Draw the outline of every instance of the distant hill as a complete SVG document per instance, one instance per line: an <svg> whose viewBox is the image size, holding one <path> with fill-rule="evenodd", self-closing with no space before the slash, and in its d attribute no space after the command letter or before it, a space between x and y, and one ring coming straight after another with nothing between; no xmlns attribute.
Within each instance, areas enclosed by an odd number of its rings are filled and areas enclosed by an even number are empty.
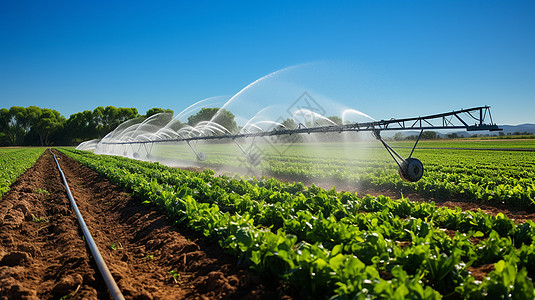
<svg viewBox="0 0 535 300"><path fill-rule="evenodd" d="M503 134L507 135L519 132L522 133L527 132L531 134L535 135L535 124L527 123L526 124L514 125L497 125L503 129ZM469 137L475 134L480 135L487 135L485 134L494 135L499 135L500 131L496 131L492 132L488 131L452 131L440 130L442 131L437 131L438 135L442 138L447 137L448 134L455 133L460 137ZM403 137L414 135L418 135L420 131L403 131ZM392 137L396 132L382 132L382 135L386 137Z"/></svg>
<svg viewBox="0 0 535 300"><path fill-rule="evenodd" d="M499 127L503 128L503 132L506 134L510 132L510 133L519 132L529 132L533 134L535 134L535 124L531 124L527 123L529 124L511 125L503 125Z"/></svg>
<svg viewBox="0 0 535 300"><path fill-rule="evenodd" d="M503 134L507 135L520 132L521 133L527 132L531 134L535 134L535 124L522 124L518 125L499 125L499 127L503 129ZM487 135L485 134L495 135L499 135L500 131L491 132L487 131L470 131L472 132L464 131L458 131L460 132L456 132L459 136L468 137L475 134L482 135L480 134ZM448 134L447 133L442 135L444 136Z"/></svg>

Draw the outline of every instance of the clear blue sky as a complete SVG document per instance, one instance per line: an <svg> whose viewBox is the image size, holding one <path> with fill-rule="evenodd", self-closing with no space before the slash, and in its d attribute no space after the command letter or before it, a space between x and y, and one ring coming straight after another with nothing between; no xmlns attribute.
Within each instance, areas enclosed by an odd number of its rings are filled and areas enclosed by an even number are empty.
<svg viewBox="0 0 535 300"><path fill-rule="evenodd" d="M322 94L345 106L360 110L378 119L414 116L482 105L492 105L494 120L501 124L535 123L535 1L248 1L228 3L224 1L146 1L0 1L0 107L37 105L58 110L65 116L98 106L137 107L141 114L151 107L171 108L176 112L201 99L221 95L232 96L258 78L289 66L319 62L330 67L312 67L323 80L320 89ZM305 90L316 91L315 80L303 84Z"/></svg>

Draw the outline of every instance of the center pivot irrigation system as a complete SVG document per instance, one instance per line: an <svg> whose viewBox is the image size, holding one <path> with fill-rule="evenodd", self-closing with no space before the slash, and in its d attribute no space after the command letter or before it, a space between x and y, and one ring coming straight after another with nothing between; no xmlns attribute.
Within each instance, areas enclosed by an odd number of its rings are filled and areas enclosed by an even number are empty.
<svg viewBox="0 0 535 300"><path fill-rule="evenodd" d="M416 182L423 176L423 166L420 160L411 157L424 130L455 129L464 129L468 131L502 131L492 120L489 106L483 106L438 114L411 118L383 120L368 122L361 122L339 125L318 126L308 127L300 122L293 130L280 125L271 130L265 131L256 126L258 132L243 130L237 134L233 134L218 130L213 130L213 126L207 130L190 130L185 133L179 134L179 138L124 141L100 141L104 145L128 145L132 148L135 158L139 157L139 151L143 146L149 156L153 145L157 143L167 143L186 142L195 154L199 161L203 161L207 158L205 153L197 151L196 142L201 141L230 139L235 142L241 151L246 157L249 163L256 166L261 162L258 154L252 152L252 146L257 137L265 137L309 133L350 132L370 131L376 139L382 143L399 167L399 174L405 181ZM384 141L380 133L388 130L392 131L409 130L421 130L408 158L404 158ZM253 138L251 146L246 149L236 141L241 138ZM136 144L138 147L137 151L133 148Z"/></svg>

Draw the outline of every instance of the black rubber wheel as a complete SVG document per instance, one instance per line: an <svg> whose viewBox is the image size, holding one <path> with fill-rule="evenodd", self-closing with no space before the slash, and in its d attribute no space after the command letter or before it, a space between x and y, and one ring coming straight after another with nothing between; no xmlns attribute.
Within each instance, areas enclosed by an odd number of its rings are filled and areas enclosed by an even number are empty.
<svg viewBox="0 0 535 300"><path fill-rule="evenodd" d="M399 169L399 173L403 180L410 182L416 182L421 179L424 170L423 165L420 160L419 160L415 158L408 158L402 163Z"/></svg>

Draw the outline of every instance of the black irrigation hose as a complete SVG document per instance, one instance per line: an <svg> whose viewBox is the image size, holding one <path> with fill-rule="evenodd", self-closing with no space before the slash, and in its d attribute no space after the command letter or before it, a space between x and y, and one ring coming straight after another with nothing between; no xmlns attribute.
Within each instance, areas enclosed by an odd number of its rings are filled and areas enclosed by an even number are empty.
<svg viewBox="0 0 535 300"><path fill-rule="evenodd" d="M88 229L78 208L72 195L66 179L64 174L61 169L58 161L53 152L49 149L50 153L52 154L55 161L60 174L67 193L69 199L77 218L84 235L86 241L89 247L97 265L102 276L114 300L124 300L124 297L112 276L99 251Z"/></svg>

